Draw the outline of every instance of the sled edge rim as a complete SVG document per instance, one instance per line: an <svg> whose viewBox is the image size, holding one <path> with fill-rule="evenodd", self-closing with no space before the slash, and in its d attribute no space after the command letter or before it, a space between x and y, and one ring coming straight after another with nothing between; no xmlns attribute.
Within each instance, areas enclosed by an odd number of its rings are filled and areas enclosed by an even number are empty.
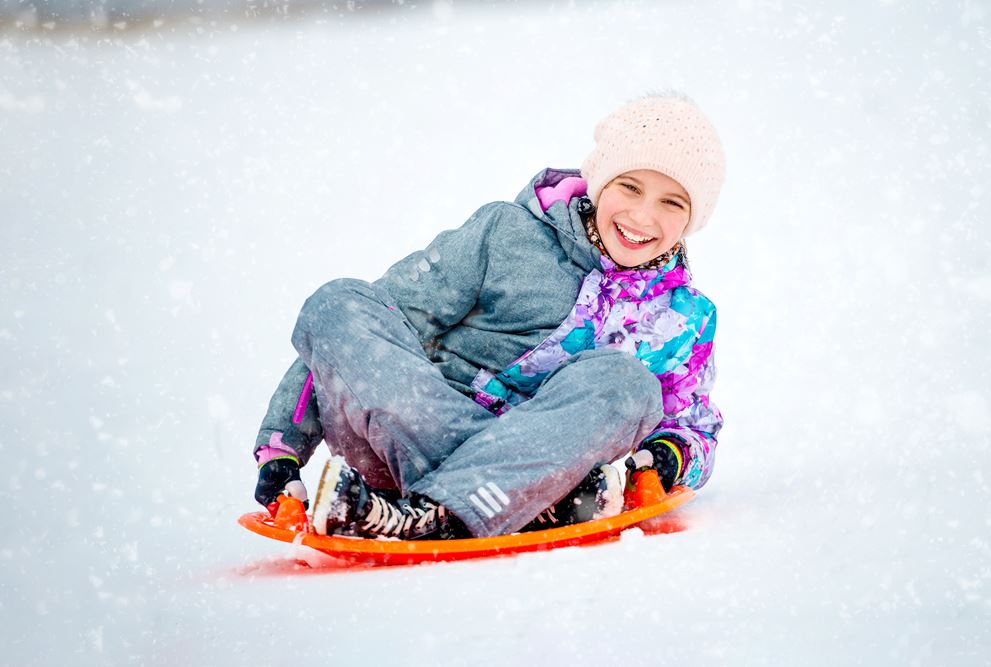
<svg viewBox="0 0 991 667"><path fill-rule="evenodd" d="M505 535L453 540L372 540L333 535L323 536L280 528L266 521L270 516L265 512L250 512L239 517L238 523L250 531L268 538L290 543L297 542L332 556L353 560L360 559L386 563L391 562L413 563L428 560L455 560L519 552L545 550L577 545L606 538L632 526L675 509L691 500L696 493L691 489L681 486L673 488L661 502L622 513L613 517L555 528Z"/></svg>

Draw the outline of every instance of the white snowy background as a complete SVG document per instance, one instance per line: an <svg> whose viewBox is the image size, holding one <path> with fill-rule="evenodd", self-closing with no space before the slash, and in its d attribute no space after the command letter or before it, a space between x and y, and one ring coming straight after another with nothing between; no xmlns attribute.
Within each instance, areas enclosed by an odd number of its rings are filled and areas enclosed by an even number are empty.
<svg viewBox="0 0 991 667"><path fill-rule="evenodd" d="M435 665L987 665L991 659L991 419L988 336L991 295L991 6L986 2L741 2L384 3L243 18L244 10L91 27L0 15L0 507L0 663L12 665ZM501 559L389 569L306 568L291 546L257 537L235 524L254 504L253 440L270 393L293 355L288 338L301 301L328 278L370 278L491 200L511 198L543 166L577 166L591 146L592 126L602 115L644 91L678 87L699 101L721 132L729 158L729 178L712 223L690 243L696 283L719 307L717 400L726 417L715 476L682 515L687 531L652 537L633 531L614 544ZM311 486L319 465L303 471Z"/></svg>

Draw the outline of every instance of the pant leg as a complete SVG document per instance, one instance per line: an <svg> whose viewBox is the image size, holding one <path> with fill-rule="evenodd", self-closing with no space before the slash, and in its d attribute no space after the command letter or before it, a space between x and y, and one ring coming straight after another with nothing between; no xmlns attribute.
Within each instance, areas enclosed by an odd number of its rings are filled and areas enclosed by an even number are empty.
<svg viewBox="0 0 991 667"><path fill-rule="evenodd" d="M322 286L303 306L293 334L293 344L314 378L314 386L326 440L333 451L344 456L372 485L381 488L397 487L406 494L412 484L441 464L460 445L497 419L470 398L450 386L438 368L428 359L408 321L385 290L360 280L340 279Z"/></svg>
<svg viewBox="0 0 991 667"><path fill-rule="evenodd" d="M549 376L532 399L516 407L464 442L438 467L409 488L447 506L478 537L514 532L576 487L596 464L613 461L632 449L664 417L660 382L637 359L624 352L606 349L581 352Z"/></svg>

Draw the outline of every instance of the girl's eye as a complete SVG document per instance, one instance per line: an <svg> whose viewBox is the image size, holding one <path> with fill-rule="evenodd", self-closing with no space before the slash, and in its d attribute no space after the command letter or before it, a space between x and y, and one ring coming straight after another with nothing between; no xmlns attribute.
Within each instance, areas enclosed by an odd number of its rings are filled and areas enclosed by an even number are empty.
<svg viewBox="0 0 991 667"><path fill-rule="evenodd" d="M662 201L664 202L662 203L673 205L679 209L684 209L684 207L680 202L676 200L667 199Z"/></svg>
<svg viewBox="0 0 991 667"><path fill-rule="evenodd" d="M635 193L639 193L639 189L634 185L629 183L621 183L622 187L626 188L629 191Z"/></svg>

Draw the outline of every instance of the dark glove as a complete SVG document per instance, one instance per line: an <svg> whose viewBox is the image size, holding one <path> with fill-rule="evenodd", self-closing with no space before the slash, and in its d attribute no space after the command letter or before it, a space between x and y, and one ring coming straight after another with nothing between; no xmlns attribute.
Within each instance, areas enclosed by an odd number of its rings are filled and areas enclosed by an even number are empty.
<svg viewBox="0 0 991 667"><path fill-rule="evenodd" d="M643 443L634 455L626 460L630 473L647 468L652 468L657 471L661 483L665 491L669 491L681 472L681 459L675 452L675 447L680 453L681 449L679 442L674 438L661 437Z"/></svg>
<svg viewBox="0 0 991 667"><path fill-rule="evenodd" d="M289 458L279 458L266 462L259 470L259 474L254 496L257 502L267 507L274 503L279 495L283 493L303 501L304 506L308 508L307 493L300 476L300 466L296 460Z"/></svg>

